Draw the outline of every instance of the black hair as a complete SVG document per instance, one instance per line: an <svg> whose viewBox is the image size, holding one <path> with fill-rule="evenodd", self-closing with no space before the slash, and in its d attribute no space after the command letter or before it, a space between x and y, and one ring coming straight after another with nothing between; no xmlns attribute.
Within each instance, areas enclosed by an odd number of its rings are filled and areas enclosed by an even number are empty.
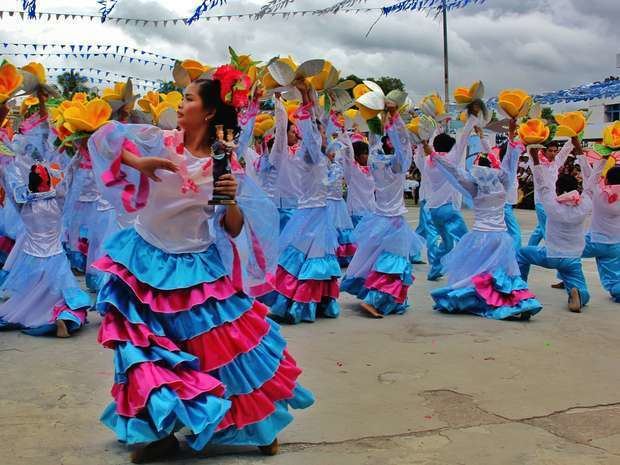
<svg viewBox="0 0 620 465"><path fill-rule="evenodd" d="M610 169L609 170L606 175L606 183L609 185L616 185L620 184L620 166L615 166Z"/></svg>
<svg viewBox="0 0 620 465"><path fill-rule="evenodd" d="M34 193L39 192L39 188L43 180L40 175L36 172L37 164L31 166L31 171L30 169L29 177L28 188L30 192Z"/></svg>
<svg viewBox="0 0 620 465"><path fill-rule="evenodd" d="M394 148L390 141L389 136L386 135L381 138L383 152L386 154L390 154L394 153Z"/></svg>
<svg viewBox="0 0 620 465"><path fill-rule="evenodd" d="M362 141L357 141L352 143L354 154L354 158L357 160L361 155L365 154L369 155L369 148L367 143Z"/></svg>
<svg viewBox="0 0 620 465"><path fill-rule="evenodd" d="M556 194L559 195L576 190L578 190L579 186L578 182L575 177L566 174L562 174L558 176L556 184Z"/></svg>
<svg viewBox="0 0 620 465"><path fill-rule="evenodd" d="M291 127L295 126L294 125L294 123L290 120L288 120L287 123L287 132L291 130Z"/></svg>
<svg viewBox="0 0 620 465"><path fill-rule="evenodd" d="M552 147L558 148L560 147L558 142L556 141L550 141L549 143L545 144L545 148L548 149Z"/></svg>
<svg viewBox="0 0 620 465"><path fill-rule="evenodd" d="M224 129L232 129L236 137L240 129L238 125L237 113L234 107L225 103L221 98L221 86L220 81L211 79L198 79L194 82L198 87L198 93L201 99L203 106L207 109L214 109L215 113L213 118L210 122L207 144L210 145L216 140L216 125L223 125Z"/></svg>
<svg viewBox="0 0 620 465"><path fill-rule="evenodd" d="M271 137L267 143L267 148L270 152L271 151L273 146L275 142L275 137Z"/></svg>
<svg viewBox="0 0 620 465"><path fill-rule="evenodd" d="M477 164L479 166L491 168L491 163L488 157L489 156L483 155L482 154L478 157Z"/></svg>
<svg viewBox="0 0 620 465"><path fill-rule="evenodd" d="M433 142L433 147L436 152L445 153L450 152L450 151L456 143L455 139L449 135L445 133L441 133L436 136Z"/></svg>
<svg viewBox="0 0 620 465"><path fill-rule="evenodd" d="M508 141L506 140L505 142L499 145L499 155L500 161L504 161L503 160L507 152L508 146Z"/></svg>

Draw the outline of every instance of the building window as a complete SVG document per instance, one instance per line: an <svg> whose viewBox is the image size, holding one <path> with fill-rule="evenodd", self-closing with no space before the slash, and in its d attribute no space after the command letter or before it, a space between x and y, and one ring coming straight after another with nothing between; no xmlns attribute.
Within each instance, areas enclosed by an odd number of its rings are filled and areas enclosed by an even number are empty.
<svg viewBox="0 0 620 465"><path fill-rule="evenodd" d="M605 116L606 122L611 122L620 121L620 104L614 104L610 105L606 105L605 108Z"/></svg>

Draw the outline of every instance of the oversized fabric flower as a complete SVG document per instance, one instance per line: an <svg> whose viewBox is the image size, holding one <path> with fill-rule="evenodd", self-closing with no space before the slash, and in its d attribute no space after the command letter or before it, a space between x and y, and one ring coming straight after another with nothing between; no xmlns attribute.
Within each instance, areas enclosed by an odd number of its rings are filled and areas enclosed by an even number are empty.
<svg viewBox="0 0 620 465"><path fill-rule="evenodd" d="M569 112L562 114L555 114L555 120L559 125L557 129L556 136L569 137L576 137L584 131L586 124L586 119L582 112L578 111L574 112Z"/></svg>
<svg viewBox="0 0 620 465"><path fill-rule="evenodd" d="M198 79L201 75L207 72L211 69L209 66L203 64L195 60L187 59L181 62L181 67L186 70L189 75L191 81Z"/></svg>
<svg viewBox="0 0 620 465"><path fill-rule="evenodd" d="M212 77L220 82L221 90L221 97L224 102L237 108L245 107L248 103L249 95L252 83L248 76L231 65L224 65L217 68Z"/></svg>
<svg viewBox="0 0 620 465"><path fill-rule="evenodd" d="M11 97L21 88L23 81L23 76L12 64L5 62L0 68L0 104L4 103Z"/></svg>
<svg viewBox="0 0 620 465"><path fill-rule="evenodd" d="M449 114L447 114L444 102L438 94L434 93L426 96L422 99L419 105L420 110L426 115L432 118L437 121L442 121L449 118Z"/></svg>
<svg viewBox="0 0 620 465"><path fill-rule="evenodd" d="M519 126L518 131L519 136L524 143L529 145L532 144L540 144L548 139L550 134L550 129L542 119L530 119Z"/></svg>
<svg viewBox="0 0 620 465"><path fill-rule="evenodd" d="M617 121L612 124L608 125L604 130L603 135L603 145L612 150L620 150L620 121Z"/></svg>
<svg viewBox="0 0 620 465"><path fill-rule="evenodd" d="M116 82L113 88L103 88L102 97L111 107L113 112L122 111L120 110L129 112L133 110L134 104L137 98L133 92L133 83L129 77L126 82Z"/></svg>
<svg viewBox="0 0 620 465"><path fill-rule="evenodd" d="M61 127L64 123L64 113L67 109L80 103L85 104L86 101L83 102L79 100L64 100L57 105L58 106L51 107L50 112L51 120L57 127Z"/></svg>
<svg viewBox="0 0 620 465"><path fill-rule="evenodd" d="M355 86L352 91L353 95L354 98L357 99L363 95L371 91L366 85L362 83Z"/></svg>
<svg viewBox="0 0 620 465"><path fill-rule="evenodd" d="M264 137L266 133L272 129L275 125L275 121L272 115L265 113L259 113L256 117L253 135L258 138L259 137Z"/></svg>
<svg viewBox="0 0 620 465"><path fill-rule="evenodd" d="M381 87L373 81L363 81L364 86L371 91L365 92L356 99L355 103L364 119L369 120L377 116L381 111L385 110L387 105L392 104L400 108L407 104L407 94L403 91L395 89L385 95Z"/></svg>
<svg viewBox="0 0 620 465"><path fill-rule="evenodd" d="M408 130L412 133L412 141L419 144L423 141L429 140L432 134L436 127L436 123L434 119L426 115L421 116L412 118L410 122L407 125Z"/></svg>
<svg viewBox="0 0 620 465"><path fill-rule="evenodd" d="M294 100L282 100L283 106L284 106L288 116L289 121L294 122L295 122L295 115L297 112L301 105L300 101Z"/></svg>
<svg viewBox="0 0 620 465"><path fill-rule="evenodd" d="M116 82L112 88L105 87L102 91L102 98L107 101L114 100L122 100L123 92L125 87L125 83L121 82Z"/></svg>
<svg viewBox="0 0 620 465"><path fill-rule="evenodd" d="M176 91L172 91L166 94L160 94L160 98L161 97L163 102L165 102L169 104L177 110L183 100L183 96L180 92Z"/></svg>
<svg viewBox="0 0 620 465"><path fill-rule="evenodd" d="M274 89L280 86L280 85L272 75L268 69L263 76L262 81L264 87L268 90ZM290 55L289 57L279 58L275 61L286 64L294 72L298 67Z"/></svg>
<svg viewBox="0 0 620 465"><path fill-rule="evenodd" d="M72 106L65 110L63 115L64 119L64 127L73 133L78 132L85 132L92 133L109 121L112 113L112 107L103 99L98 98L92 100L85 104L76 101Z"/></svg>
<svg viewBox="0 0 620 465"><path fill-rule="evenodd" d="M30 73L37 78L39 84L46 84L46 72L44 66L41 64L36 62L32 62L22 68L22 70Z"/></svg>
<svg viewBox="0 0 620 465"><path fill-rule="evenodd" d="M334 86L338 83L340 72L334 68L332 64L325 59L323 68L320 73L316 75L309 78L310 83L316 91L320 92L326 89Z"/></svg>
<svg viewBox="0 0 620 465"><path fill-rule="evenodd" d="M88 100L88 95L84 92L77 92L73 95L72 100L72 101L86 103Z"/></svg>
<svg viewBox="0 0 620 465"><path fill-rule="evenodd" d="M468 88L464 87L460 87L456 88L454 95L455 100L457 104L463 105L467 105L473 102L474 100L483 98L484 92L484 84L480 81L476 81L472 86Z"/></svg>
<svg viewBox="0 0 620 465"><path fill-rule="evenodd" d="M138 105L143 111L147 112L151 112L151 107L157 107L161 101L160 93L156 91L148 91L143 97L138 100Z"/></svg>
<svg viewBox="0 0 620 465"><path fill-rule="evenodd" d="M526 116L530 108L533 99L525 91L518 89L508 89L500 92L498 96L498 104L500 112L503 113L506 117L514 119Z"/></svg>
<svg viewBox="0 0 620 465"><path fill-rule="evenodd" d="M39 104L39 98L35 96L27 96L22 102L20 106L20 114L25 115L31 107Z"/></svg>

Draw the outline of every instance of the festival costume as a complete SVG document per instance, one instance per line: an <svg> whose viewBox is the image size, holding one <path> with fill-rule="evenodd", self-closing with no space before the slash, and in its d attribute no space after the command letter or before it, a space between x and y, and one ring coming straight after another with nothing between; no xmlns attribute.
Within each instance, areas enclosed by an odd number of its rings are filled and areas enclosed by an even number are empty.
<svg viewBox="0 0 620 465"><path fill-rule="evenodd" d="M586 220L592 210L592 204L591 193L585 190L580 197L576 190L568 195L573 199L568 201L563 201L562 196L556 196L555 177L545 166L537 165L533 170L535 186L539 191L539 199L547 215L545 246L528 246L520 249L517 256L523 280L527 280L531 264L557 270L559 278L564 282L566 291L570 295L571 289L577 289L580 295L581 304L586 306L590 297L582 269L581 256L585 246L584 229Z"/></svg>
<svg viewBox="0 0 620 465"><path fill-rule="evenodd" d="M335 318L341 313L338 305L340 268L336 255L338 244L338 236L335 226L330 219L327 204L327 183L328 159L321 149L321 137L311 114L312 109L309 104L298 109L296 115L297 125L302 135L301 146L293 153L286 153L280 156L280 174L286 172L290 183L295 178L302 188L297 208L280 234L278 267L272 282L275 290L260 300L270 307L271 313L289 323L312 322L319 316ZM287 144L279 136L284 128L281 121L286 117L281 103L276 101L276 141L273 148L278 154L282 154Z"/></svg>
<svg viewBox="0 0 620 465"><path fill-rule="evenodd" d="M579 159L585 181L584 188L592 192L592 215L590 229L585 238L585 246L582 257L595 258L600 280L603 287L611 296L614 301L620 303L620 187L606 185L604 176L601 176L606 161L601 161L593 170L583 155Z"/></svg>
<svg viewBox="0 0 620 465"><path fill-rule="evenodd" d="M329 163L327 183L327 205L330 222L335 226L338 236L338 247L336 251L336 256L341 267L346 267L350 262L355 252L356 248L352 241L353 225L345 200L343 198L343 178L344 174L342 157L339 152L334 161Z"/></svg>
<svg viewBox="0 0 620 465"><path fill-rule="evenodd" d="M423 239L416 234L403 216L407 211L404 204L403 187L413 157L408 132L400 116L396 114L386 126L387 132L395 152L389 155L379 150L380 144L372 144L370 152L369 165L374 180L376 191L376 208L374 213L364 216L353 232L353 239L358 247L341 283L342 290L356 296L384 315L405 313L409 305L407 295L408 290L413 281L413 269L409 258L423 248ZM353 151L349 141L348 150Z"/></svg>
<svg viewBox="0 0 620 465"><path fill-rule="evenodd" d="M546 223L547 219L543 204L539 201L540 195L540 186L534 185L534 196L535 208L537 219L537 224L528 241L528 246L538 246L542 240L546 239ZM551 176L550 180L554 178L557 180L558 172L565 162L568 156L573 149L572 141L567 141L558 153L553 162L549 162L543 157L541 157L541 166L550 173L545 176ZM533 164L531 159L529 163L530 168L533 173Z"/></svg>
<svg viewBox="0 0 620 465"><path fill-rule="evenodd" d="M441 273L441 251L442 243L441 238L432 220L427 200L428 193L431 188L428 176L421 176L419 196L420 196L418 226L415 231L419 235L425 240L427 252L427 258L429 265L429 271L427 275L427 279L432 280L436 279ZM423 166L425 164L423 146L420 144L415 146L414 151L414 161L417 167ZM418 168L422 173L423 169Z"/></svg>
<svg viewBox="0 0 620 465"><path fill-rule="evenodd" d="M305 171L305 163L302 156L297 153L301 148L303 141L291 147L288 146L287 126L289 121L287 112L280 100L276 100L275 107L275 136L274 143L267 159L262 160L263 165L260 169L269 172L271 177L273 172L277 173L277 178L275 184L276 188L274 197L280 217L280 232L282 233L285 227L292 217L302 196L306 179L302 177Z"/></svg>
<svg viewBox="0 0 620 465"><path fill-rule="evenodd" d="M26 333L38 336L56 333L56 320L62 320L70 334L85 325L87 309L92 305L89 296L81 290L79 284L72 273L61 243L62 219L65 196L71 185L74 171L79 160L77 156L68 166L62 182L48 191L34 193L29 191L25 181L28 177L33 160L19 153L20 160L4 173L4 184L7 196L19 212L24 230L0 275L0 297L6 299L0 306L0 329L23 329Z"/></svg>
<svg viewBox="0 0 620 465"><path fill-rule="evenodd" d="M89 244L89 235L97 222L98 210L98 202L100 197L94 177L90 157L84 146L80 150L83 158L78 171L75 176L74 186L67 199L67 207L65 211L65 246L72 268L82 273L86 273Z"/></svg>
<svg viewBox="0 0 620 465"><path fill-rule="evenodd" d="M437 280L441 275L442 266L441 261L443 257L453 249L463 235L467 234L467 227L460 212L461 200L461 195L447 179L435 159L445 157L452 166L464 167L467 143L475 121L471 117L466 124L458 140L450 151L444 154L434 152L420 163L419 167L423 178L427 177L429 181L429 188L427 192L427 206L430 212L432 221L442 241L441 245L433 255L433 261L429 263L430 267L428 275L428 280ZM417 159L423 156L420 152ZM418 151L422 150L422 147L418 146Z"/></svg>
<svg viewBox="0 0 620 465"><path fill-rule="evenodd" d="M354 227L356 227L365 215L374 212L376 207L374 180L369 166L363 166L359 164L349 150L342 152L342 163L345 181L347 185L347 195L346 202L352 221Z"/></svg>
<svg viewBox="0 0 620 465"><path fill-rule="evenodd" d="M470 172L459 166L453 164L445 157L436 158L436 162L445 170L446 178L457 188L461 190L467 203L473 203L475 220L471 231L464 235L454 249L441 260L448 278L448 286L436 289L431 292L437 310L448 313L471 313L491 319L505 319L523 314L530 316L539 312L542 307L521 278L512 239L508 233L504 219L504 208L507 192L512 186L522 145L511 142L507 153L499 169L477 166L473 166Z"/></svg>
<svg viewBox="0 0 620 465"><path fill-rule="evenodd" d="M213 187L212 158L195 158L183 145L183 134L177 131L164 131L152 126L118 124L113 122L104 126L89 139L89 146L97 178L102 180L101 191L116 208L139 209L134 228L121 230L107 241L104 256L93 265L111 275L99 293L97 304L103 318L98 341L115 352L114 400L102 414L102 422L114 431L120 441L130 444L148 443L165 438L185 426L189 446L198 451L211 443L235 445L270 445L282 429L293 420L287 407L304 408L313 403L312 395L296 383L301 371L287 350L278 325L266 318L268 308L246 296L244 289L262 277L251 273L265 274L270 271L270 243L277 243L277 213L269 200L243 175L239 175L240 185L237 201L244 214L243 234L252 245L250 261L258 267L241 266L242 258L221 224L226 208L209 206ZM165 157L180 165L179 173L157 171L162 182L150 183L145 176L120 163L123 148L139 156ZM265 222L274 234L266 234Z"/></svg>

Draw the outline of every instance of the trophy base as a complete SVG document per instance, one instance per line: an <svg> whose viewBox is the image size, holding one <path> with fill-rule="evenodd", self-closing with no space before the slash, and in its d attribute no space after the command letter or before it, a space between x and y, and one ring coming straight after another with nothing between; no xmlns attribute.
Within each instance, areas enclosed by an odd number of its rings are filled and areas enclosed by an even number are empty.
<svg viewBox="0 0 620 465"><path fill-rule="evenodd" d="M210 205L235 205L237 204L236 200L232 199L222 198L214 198L208 201L209 206Z"/></svg>

